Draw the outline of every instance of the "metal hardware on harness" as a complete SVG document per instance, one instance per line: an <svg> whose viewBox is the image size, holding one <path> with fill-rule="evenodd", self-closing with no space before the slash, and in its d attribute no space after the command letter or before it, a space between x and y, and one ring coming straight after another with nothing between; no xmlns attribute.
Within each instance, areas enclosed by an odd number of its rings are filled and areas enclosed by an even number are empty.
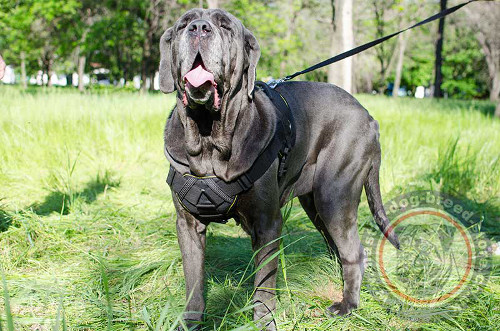
<svg viewBox="0 0 500 331"><path fill-rule="evenodd" d="M281 79L272 79L267 82L267 85L269 85L269 87L273 89L279 84L285 81L283 78Z"/></svg>
<svg viewBox="0 0 500 331"><path fill-rule="evenodd" d="M265 92L277 110L277 121L274 135L266 147L259 155L248 171L233 181L227 182L215 176L200 177L189 174L182 174L172 166L170 166L167 182L172 189L176 198L184 209L199 219L202 223L207 224L213 222L226 223L228 219L236 216L232 212L240 194L250 189L259 178L266 173L270 166L279 158L278 175L278 181L285 176L287 169L286 162L291 149L295 143L295 124L291 110L287 101L279 92L262 82L257 82L256 86Z"/></svg>
<svg viewBox="0 0 500 331"><path fill-rule="evenodd" d="M287 167L286 163L290 149L287 147L285 147L282 152L281 151L279 155L280 161L278 171L278 179L280 179L284 177L287 171Z"/></svg>

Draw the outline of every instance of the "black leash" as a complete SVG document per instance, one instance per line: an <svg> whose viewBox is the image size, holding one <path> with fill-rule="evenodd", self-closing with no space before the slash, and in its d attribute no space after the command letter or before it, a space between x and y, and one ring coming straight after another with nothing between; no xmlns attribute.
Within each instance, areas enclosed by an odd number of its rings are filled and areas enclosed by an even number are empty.
<svg viewBox="0 0 500 331"><path fill-rule="evenodd" d="M274 86L278 83L287 81L292 79L298 76L323 67L342 60L364 51L400 34L406 31L444 17L473 2L480 1L482 0L470 0L470 1L451 7L432 16L407 28L367 43L345 52L337 55L319 63L301 71L299 71L291 75L289 75L277 81L274 81Z"/></svg>

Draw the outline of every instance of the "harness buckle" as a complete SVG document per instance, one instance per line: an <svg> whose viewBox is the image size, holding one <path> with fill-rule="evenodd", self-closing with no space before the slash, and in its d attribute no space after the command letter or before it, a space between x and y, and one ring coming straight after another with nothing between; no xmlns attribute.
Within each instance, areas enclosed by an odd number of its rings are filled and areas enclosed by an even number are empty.
<svg viewBox="0 0 500 331"><path fill-rule="evenodd" d="M242 191L246 191L252 187L253 185L252 181L250 179L246 173L245 173L238 178L236 182L237 182L240 187L241 187Z"/></svg>
<svg viewBox="0 0 500 331"><path fill-rule="evenodd" d="M286 145L280 154L280 157L278 171L278 179L281 179L286 174L287 170L287 168L286 163L289 152L290 152L290 148L287 146Z"/></svg>
<svg viewBox="0 0 500 331"><path fill-rule="evenodd" d="M172 186L172 185L175 175L176 172L175 169L171 166L170 165L168 175L166 181L168 185Z"/></svg>

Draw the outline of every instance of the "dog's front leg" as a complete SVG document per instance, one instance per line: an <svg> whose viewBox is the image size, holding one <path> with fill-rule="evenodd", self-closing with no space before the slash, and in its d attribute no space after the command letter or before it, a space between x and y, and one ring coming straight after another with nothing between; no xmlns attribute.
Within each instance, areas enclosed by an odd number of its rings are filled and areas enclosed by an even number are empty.
<svg viewBox="0 0 500 331"><path fill-rule="evenodd" d="M252 238L253 249L258 252L255 257L255 265L258 270L255 276L255 285L254 304L256 305L254 309L254 319L264 330L276 330L276 325L273 316L276 306L275 290L276 286L276 278L278 258L274 257L273 259L269 260L279 249L279 237L281 233L282 223L281 215L279 209L272 215L259 216L254 225L254 230Z"/></svg>
<svg viewBox="0 0 500 331"><path fill-rule="evenodd" d="M202 320L203 314L205 307L205 303L203 295L204 289L204 267L206 239L206 226L185 211L180 206L177 209L177 236L182 256L185 281L187 305L186 310L184 314L184 318L189 327Z"/></svg>

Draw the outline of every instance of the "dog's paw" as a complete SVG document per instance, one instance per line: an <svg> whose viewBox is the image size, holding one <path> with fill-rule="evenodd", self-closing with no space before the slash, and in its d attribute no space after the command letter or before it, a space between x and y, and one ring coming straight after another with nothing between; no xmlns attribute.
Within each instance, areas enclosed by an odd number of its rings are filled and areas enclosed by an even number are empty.
<svg viewBox="0 0 500 331"><path fill-rule="evenodd" d="M266 331L275 331L277 330L276 325L274 320L270 321L266 322L268 323L258 323L259 330Z"/></svg>
<svg viewBox="0 0 500 331"><path fill-rule="evenodd" d="M189 326L187 330L192 331L198 331L202 329L198 326L191 326L190 328ZM183 326L179 326L174 330L177 331L186 331L186 330Z"/></svg>
<svg viewBox="0 0 500 331"><path fill-rule="evenodd" d="M256 325L260 331L275 331L277 330L276 323L274 319L268 320L270 319L262 319L255 321Z"/></svg>
<svg viewBox="0 0 500 331"><path fill-rule="evenodd" d="M180 325L174 330L177 331L187 331L185 330L193 331L197 331L201 330L201 326L199 324L200 322L193 321L189 320L184 320L185 324L187 327L187 329L181 325Z"/></svg>
<svg viewBox="0 0 500 331"><path fill-rule="evenodd" d="M350 314L353 309L357 308L357 305L352 304L347 302L348 301L343 301L335 303L326 309L326 313L330 316L345 316Z"/></svg>

